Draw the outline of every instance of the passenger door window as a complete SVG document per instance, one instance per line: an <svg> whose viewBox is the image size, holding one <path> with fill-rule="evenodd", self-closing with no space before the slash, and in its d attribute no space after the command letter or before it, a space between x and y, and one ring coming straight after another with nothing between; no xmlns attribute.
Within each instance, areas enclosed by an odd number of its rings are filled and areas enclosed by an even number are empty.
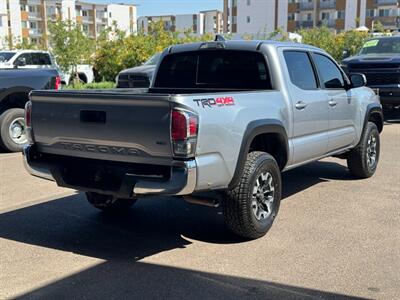
<svg viewBox="0 0 400 300"><path fill-rule="evenodd" d="M317 82L316 78L309 56L307 52L297 51L284 51L284 56L287 67L291 81L295 85L301 89L308 90L317 89Z"/></svg>
<svg viewBox="0 0 400 300"><path fill-rule="evenodd" d="M331 59L324 55L318 54L314 54L313 57L316 66L320 75L321 83L322 86L327 89L344 89L345 85L344 79L342 73L335 63Z"/></svg>

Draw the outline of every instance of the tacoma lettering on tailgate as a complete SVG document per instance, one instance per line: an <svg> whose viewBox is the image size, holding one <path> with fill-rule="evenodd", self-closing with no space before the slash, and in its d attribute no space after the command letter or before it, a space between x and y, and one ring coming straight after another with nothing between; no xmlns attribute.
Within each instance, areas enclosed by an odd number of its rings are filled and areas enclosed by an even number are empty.
<svg viewBox="0 0 400 300"><path fill-rule="evenodd" d="M96 145L84 144L76 143L72 143L62 142L64 143L60 143L60 144L64 149L85 152L99 153L110 154L123 155L132 156L138 156L139 154L139 150L132 148L119 147L113 146Z"/></svg>

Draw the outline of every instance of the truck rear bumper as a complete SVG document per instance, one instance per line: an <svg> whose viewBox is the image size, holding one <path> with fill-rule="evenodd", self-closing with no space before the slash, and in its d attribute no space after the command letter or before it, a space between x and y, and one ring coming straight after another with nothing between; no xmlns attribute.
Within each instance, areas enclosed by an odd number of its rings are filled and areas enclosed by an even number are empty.
<svg viewBox="0 0 400 300"><path fill-rule="evenodd" d="M127 164L116 162L67 157L56 155L41 153L36 149L35 145L30 145L23 148L24 165L28 172L34 176L49 180L56 181L59 186L81 190L113 195L122 198L128 198L149 195L187 195L193 193L196 187L197 175L197 166L195 160L181 161L174 161L171 167L150 165ZM153 171L158 174L152 174Z"/></svg>

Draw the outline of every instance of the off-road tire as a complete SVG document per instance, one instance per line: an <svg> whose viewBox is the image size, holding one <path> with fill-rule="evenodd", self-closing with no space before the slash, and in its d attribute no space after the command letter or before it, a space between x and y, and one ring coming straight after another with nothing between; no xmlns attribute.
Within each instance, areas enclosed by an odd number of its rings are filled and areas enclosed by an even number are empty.
<svg viewBox="0 0 400 300"><path fill-rule="evenodd" d="M25 144L18 144L13 141L10 135L9 130L11 123L18 118L24 118L24 113L25 115L24 109L16 108L12 108L14 109L9 109L3 112L0 116L0 147L7 151L14 152L21 152Z"/></svg>
<svg viewBox="0 0 400 300"><path fill-rule="evenodd" d="M225 222L230 230L236 234L247 239L255 239L264 236L272 226L274 220L278 213L280 204L282 184L280 170L276 161L270 154L263 152L250 152L247 156L242 176L238 185L234 188L226 192L222 206ZM252 210L252 205L253 189L257 179L264 172L269 172L272 176L273 180L274 194L272 211L268 218L262 220L258 220Z"/></svg>
<svg viewBox="0 0 400 300"><path fill-rule="evenodd" d="M368 122L366 127L362 135L360 142L357 147L350 152L347 157L347 163L350 173L357 178L363 179L371 177L375 172L379 161L380 149L380 139L379 132L376 125L372 122ZM369 166L368 163L367 150L368 152L368 141L372 134L375 137L377 145L376 146L376 158L374 166Z"/></svg>
<svg viewBox="0 0 400 300"><path fill-rule="evenodd" d="M137 199L126 199L116 198L116 200L113 196L96 193L91 192L87 192L86 195L88 201L92 206L105 212L109 212L111 213L118 212L122 212L126 211L132 206L136 203Z"/></svg>

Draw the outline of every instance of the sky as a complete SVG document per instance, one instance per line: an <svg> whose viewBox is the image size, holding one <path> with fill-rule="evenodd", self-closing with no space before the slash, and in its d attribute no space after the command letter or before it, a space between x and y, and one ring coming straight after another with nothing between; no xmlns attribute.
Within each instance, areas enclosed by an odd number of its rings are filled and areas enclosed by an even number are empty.
<svg viewBox="0 0 400 300"><path fill-rule="evenodd" d="M136 4L138 8L138 16L155 15L182 14L187 13L196 13L202 10L217 9L222 10L223 0L157 0L90 0L90 2L107 4L110 3L117 3Z"/></svg>

